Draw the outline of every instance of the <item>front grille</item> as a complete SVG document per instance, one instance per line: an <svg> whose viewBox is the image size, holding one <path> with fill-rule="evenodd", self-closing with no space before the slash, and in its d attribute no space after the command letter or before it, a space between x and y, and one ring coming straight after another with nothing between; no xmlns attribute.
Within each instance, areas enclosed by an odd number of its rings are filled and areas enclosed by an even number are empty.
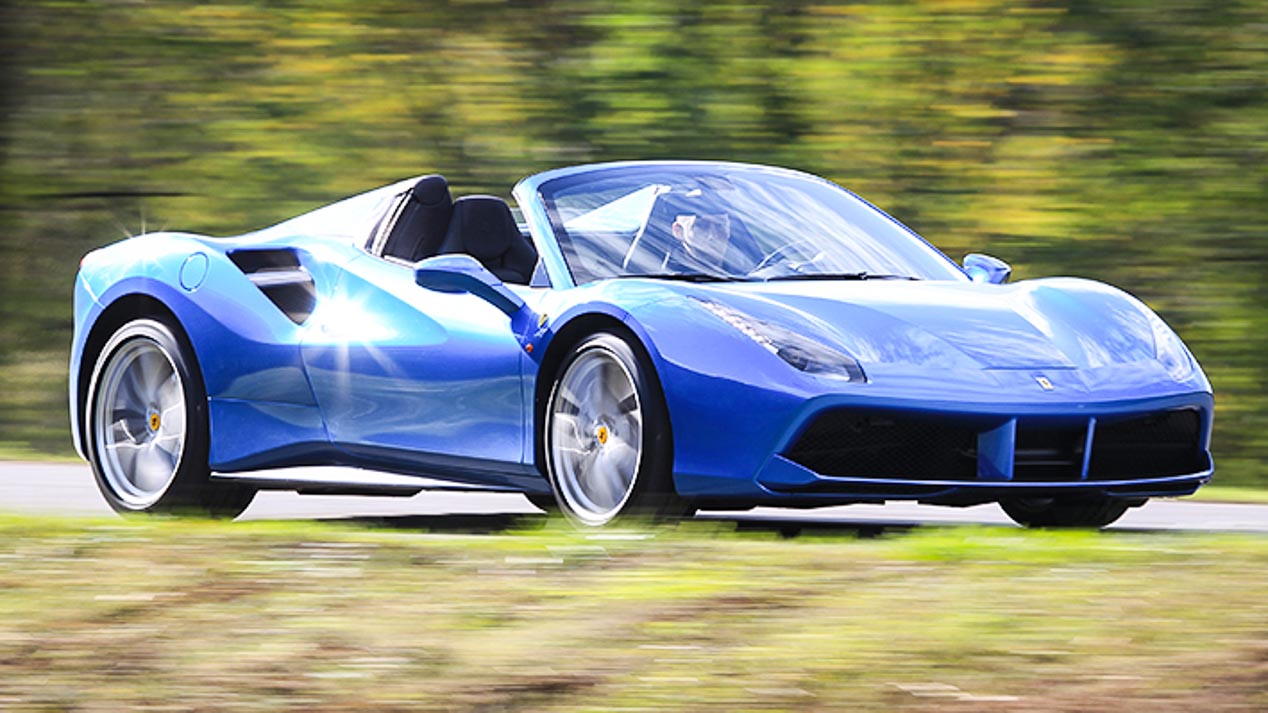
<svg viewBox="0 0 1268 713"><path fill-rule="evenodd" d="M1201 442L1201 419L1198 411L1190 409L1163 412L1116 421L1098 422L1095 429L1091 460L1088 476L1088 480L1130 480L1181 475L1198 472L1206 468L1206 464Z"/></svg>
<svg viewBox="0 0 1268 713"><path fill-rule="evenodd" d="M1089 421L1057 422L1020 417L1016 429L1012 483L1072 483L1084 481L1084 463L1089 464L1085 481L1129 481L1194 474L1205 470L1209 465L1202 443L1202 415L1196 408L1121 417L1104 417L1095 422L1090 459L1086 455ZM783 455L790 460L821 475L842 478L942 481L978 481L978 432L996 424L973 423L967 426L954 416L839 409L822 412Z"/></svg>
<svg viewBox="0 0 1268 713"><path fill-rule="evenodd" d="M977 475L976 453L977 433L975 429L938 420L898 413L859 412L848 410L834 410L820 414L784 455L791 460L822 475L840 477L877 478L900 478L934 480L974 480Z"/></svg>
<svg viewBox="0 0 1268 713"><path fill-rule="evenodd" d="M1023 421L1018 424L1016 435L1014 471L1013 480L1023 482L1055 482L1076 481L1081 479L1087 430L1086 424L1075 427L1059 427L1033 426Z"/></svg>

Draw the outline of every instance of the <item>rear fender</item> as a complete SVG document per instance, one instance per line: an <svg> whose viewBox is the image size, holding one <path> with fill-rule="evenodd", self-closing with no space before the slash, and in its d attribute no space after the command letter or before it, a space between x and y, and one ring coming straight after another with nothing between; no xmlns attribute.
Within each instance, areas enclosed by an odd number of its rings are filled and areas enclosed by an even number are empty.
<svg viewBox="0 0 1268 713"><path fill-rule="evenodd" d="M187 336L200 366L210 404L212 467L245 461L248 457L288 442L325 442L329 441L300 357L299 343L304 330L263 293L223 251L210 249L203 241L176 235L174 240L134 239L90 254L76 283L75 336L72 347L71 372L80 376L71 386L72 430L77 450L84 455L82 429L88 379L98 356L95 352L118 326L136 316L168 316ZM339 269L303 250L295 250L305 268L312 271L319 295L337 281Z"/></svg>

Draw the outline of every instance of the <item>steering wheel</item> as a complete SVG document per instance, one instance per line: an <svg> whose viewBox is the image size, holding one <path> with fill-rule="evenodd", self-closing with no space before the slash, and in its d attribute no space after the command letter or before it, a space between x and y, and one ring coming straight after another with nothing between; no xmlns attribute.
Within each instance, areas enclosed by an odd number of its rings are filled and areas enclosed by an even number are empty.
<svg viewBox="0 0 1268 713"><path fill-rule="evenodd" d="M749 270L748 275L752 275L759 272L794 253L805 255L811 252L814 248L813 244L810 240L804 239L800 239L786 244L778 248L762 259L756 266Z"/></svg>

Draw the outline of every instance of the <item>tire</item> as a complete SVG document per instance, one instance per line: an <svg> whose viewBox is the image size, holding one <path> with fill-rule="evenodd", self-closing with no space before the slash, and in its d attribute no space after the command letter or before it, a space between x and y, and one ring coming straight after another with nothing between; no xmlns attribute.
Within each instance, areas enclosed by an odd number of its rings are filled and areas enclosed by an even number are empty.
<svg viewBox="0 0 1268 713"><path fill-rule="evenodd" d="M1031 528L1102 528L1119 519L1129 507L1128 503L1105 497L1091 497L1074 499L1048 498L1026 498L1004 501L1000 504L1005 513L1018 524Z"/></svg>
<svg viewBox="0 0 1268 713"><path fill-rule="evenodd" d="M667 411L649 359L623 337L603 331L580 342L564 361L555 379L547 405L543 432L546 469L560 510L576 524L594 528L631 515L658 519L682 517L690 510L674 490L672 479L672 444Z"/></svg>
<svg viewBox="0 0 1268 713"><path fill-rule="evenodd" d="M241 513L254 497L254 490L237 484L211 483L208 462L208 420L205 390L190 347L164 322L154 319L138 319L122 325L105 344L94 367L84 421L88 425L87 450L99 489L111 508L122 513L186 513L231 519Z"/></svg>

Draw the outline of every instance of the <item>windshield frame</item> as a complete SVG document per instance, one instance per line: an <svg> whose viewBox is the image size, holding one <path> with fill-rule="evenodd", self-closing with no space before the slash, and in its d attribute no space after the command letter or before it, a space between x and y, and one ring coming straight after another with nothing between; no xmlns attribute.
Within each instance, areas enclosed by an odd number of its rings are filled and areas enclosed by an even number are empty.
<svg viewBox="0 0 1268 713"><path fill-rule="evenodd" d="M760 165L715 161L631 161L584 165L543 172L525 179L515 187L514 194L536 239L547 270L557 286L570 286L608 279L640 277L654 279L671 275L640 272L592 275L582 265L554 200L562 191L589 183L602 183L628 176L631 194L653 184L653 177L690 180L733 177L764 188L768 185L784 190L801 188L797 183L804 183L807 193L828 199L824 204L846 223L856 215L893 231L878 238L866 230L867 239L893 252L888 257L919 261L913 272L918 278L945 281L970 281L961 267L921 236L862 197L826 179L799 171ZM729 272L719 276L730 280L746 277ZM777 274L754 278L754 280L781 279ZM825 237L820 240L839 240L847 246L846 238ZM611 259L616 253L591 252ZM910 243L892 243L895 236ZM623 270L629 266L628 257L619 269ZM895 272L891 269L875 271L879 273ZM630 195L617 193L622 200Z"/></svg>

